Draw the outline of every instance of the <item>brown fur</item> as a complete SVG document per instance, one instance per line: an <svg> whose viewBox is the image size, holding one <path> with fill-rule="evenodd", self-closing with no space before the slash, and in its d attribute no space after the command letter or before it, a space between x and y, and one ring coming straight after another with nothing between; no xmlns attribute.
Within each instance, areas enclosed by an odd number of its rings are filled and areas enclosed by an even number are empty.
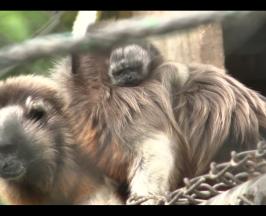
<svg viewBox="0 0 266 216"><path fill-rule="evenodd" d="M66 101L66 112L72 124L73 132L79 143L86 147L88 153L97 166L104 170L107 175L120 182L130 182L134 175L135 171L133 172L135 164L141 169L141 162L135 162L139 149L138 145L154 135L162 132L168 136L170 140L170 147L173 152L178 151L179 161L176 165L176 169L169 180L172 188L175 184L174 176L183 176L183 174L188 167L185 162L186 148L185 139L181 136L179 128L176 125L169 93L163 85L157 80L143 82L140 86L130 88L122 87L115 87L110 84L107 74L108 64L103 56L80 55L82 56L72 59L74 66L71 72L71 60L67 59L57 66L54 76L54 80L58 81ZM160 185L159 179L153 179ZM175 141L179 145L174 145Z"/></svg>
<svg viewBox="0 0 266 216"><path fill-rule="evenodd" d="M175 62L170 62L164 61L161 65L154 70L149 71L150 78L141 77L147 82L152 82L158 79L161 83L171 95L170 99L176 121L176 126L180 128L182 134L186 139L186 148L180 146L187 154L185 158L189 167L184 175L190 177L203 173L209 165L210 161L215 159L219 161L223 160L230 155L229 150L239 150L254 148L259 140L262 139L265 134L266 119L265 98L253 90L249 89L222 70L210 65L197 64L185 65ZM123 73L126 75L128 69L125 68ZM178 162L182 162L178 154ZM125 61L130 61L130 59L122 59ZM136 51L134 55L139 55Z"/></svg>
<svg viewBox="0 0 266 216"><path fill-rule="evenodd" d="M121 182L128 181L129 170L135 158L135 146L131 146L135 140L147 139L144 133L162 131L174 138L175 144L173 148L176 153L176 168L177 172L173 175L177 183L184 177L190 177L204 173L212 159L224 159L225 153L220 147L224 146L228 155L233 148L237 150L254 147L263 134L266 124L265 99L254 91L246 87L219 69L208 65L191 65L187 67L189 75L185 83L180 82L180 71L172 65L166 69L159 68L155 74L137 87L123 87L111 86L107 76L108 64L104 56L97 56L83 55L75 60L76 67L72 69L76 74L71 74L71 65L68 59L58 66L55 78L60 83L66 99L66 109L79 142L86 147L97 166L103 169L111 177Z"/></svg>
<svg viewBox="0 0 266 216"><path fill-rule="evenodd" d="M54 82L46 78L35 76L21 76L16 78L10 78L5 81L0 81L0 110L4 107L8 107L11 105L21 106L25 110L25 100L30 96L33 98L43 99L52 106L51 113L49 113L48 126L39 127L21 116L20 118L27 137L33 141L40 150L33 161L43 161L47 165L41 166L39 162L33 164L41 177L33 177L34 173L28 174L20 181L10 181L0 178L0 197L8 203L13 204L108 204L117 204L120 202L115 193L115 187L105 177L101 172L92 165L88 156L80 147L76 145L69 128L68 122L65 115L62 111L63 104L58 93L59 91ZM53 139L56 133L58 133L58 137L63 136L60 138ZM113 202L108 198L114 198ZM103 196L100 201L100 196Z"/></svg>
<svg viewBox="0 0 266 216"><path fill-rule="evenodd" d="M228 158L230 149L239 151L245 149L255 148L258 141L265 136L266 118L265 98L256 92L246 87L224 71L213 66L200 64L193 64L188 66L189 77L186 83L173 95L174 99L174 111L177 123L182 130L182 134L186 137L189 144L189 156L187 160L191 165L193 175L198 175L205 171L210 161L216 159L220 161ZM223 152L222 145L226 151Z"/></svg>

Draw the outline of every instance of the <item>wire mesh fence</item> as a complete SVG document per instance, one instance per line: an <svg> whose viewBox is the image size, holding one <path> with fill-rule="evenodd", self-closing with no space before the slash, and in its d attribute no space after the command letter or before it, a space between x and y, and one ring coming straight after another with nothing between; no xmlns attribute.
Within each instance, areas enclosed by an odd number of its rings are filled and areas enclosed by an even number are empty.
<svg viewBox="0 0 266 216"><path fill-rule="evenodd" d="M227 162L217 164L213 162L210 166L209 173L191 179L185 178L184 181L185 186L163 196L134 197L128 200L128 204L133 205L141 204L150 199L155 200L157 204L166 205L186 205L211 204L208 200L246 182L251 179L257 178L265 172L266 166L266 141L262 141L257 144L257 149L236 153L234 150L231 154L231 160ZM239 204L254 204L254 201L246 196L240 191L237 195L235 202ZM222 204L226 203L226 197L223 197L224 201ZM249 189L247 184L245 190Z"/></svg>

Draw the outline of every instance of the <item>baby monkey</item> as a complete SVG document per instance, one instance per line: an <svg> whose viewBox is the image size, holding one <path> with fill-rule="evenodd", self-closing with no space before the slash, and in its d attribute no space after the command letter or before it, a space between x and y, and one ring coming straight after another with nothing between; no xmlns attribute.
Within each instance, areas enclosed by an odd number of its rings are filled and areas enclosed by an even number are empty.
<svg viewBox="0 0 266 216"><path fill-rule="evenodd" d="M88 156L84 154L80 146L76 145L69 128L66 116L62 111L62 105L56 84L48 79L43 77L33 76L22 76L14 78L10 78L5 81L0 81L0 199L8 204L120 204L120 200L115 192L115 186L98 170L92 166Z"/></svg>
<svg viewBox="0 0 266 216"><path fill-rule="evenodd" d="M108 75L113 85L122 86L135 86L139 85L142 81L147 80L151 74L157 66L161 64L163 60L161 55L157 48L150 43L143 40L137 42L124 45L114 48L111 53L109 61L109 68Z"/></svg>

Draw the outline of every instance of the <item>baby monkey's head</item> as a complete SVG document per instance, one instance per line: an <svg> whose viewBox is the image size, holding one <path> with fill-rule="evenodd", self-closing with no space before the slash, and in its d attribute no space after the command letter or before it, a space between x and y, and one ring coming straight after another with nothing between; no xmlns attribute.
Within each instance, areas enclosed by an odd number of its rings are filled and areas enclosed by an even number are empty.
<svg viewBox="0 0 266 216"><path fill-rule="evenodd" d="M122 45L113 49L110 56L109 63L109 69L108 74L110 78L112 85L123 86L134 86L138 85L148 77L156 66L160 64L162 60L162 58L159 52L156 47L149 43L145 41L138 41L138 42L126 44L127 45Z"/></svg>

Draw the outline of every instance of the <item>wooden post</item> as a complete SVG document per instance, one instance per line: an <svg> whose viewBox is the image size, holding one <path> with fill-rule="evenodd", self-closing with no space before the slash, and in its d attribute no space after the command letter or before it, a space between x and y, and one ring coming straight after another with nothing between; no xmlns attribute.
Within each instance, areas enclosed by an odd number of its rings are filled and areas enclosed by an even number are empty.
<svg viewBox="0 0 266 216"><path fill-rule="evenodd" d="M199 26L190 30L186 30L182 32L176 33L170 35L166 35L159 38L151 38L151 41L161 50L164 55L166 59L171 60L177 61L181 63L202 63L211 64L224 69L224 59L223 38L221 25L217 23L210 24ZM135 16L168 16L174 13L186 13L189 11L134 11L133 14Z"/></svg>
<svg viewBox="0 0 266 216"><path fill-rule="evenodd" d="M202 25L189 30L179 31L178 33L168 34L161 37L150 38L153 43L159 48L167 60L173 60L182 63L200 63L211 64L224 69L224 57L223 40L222 29L221 25L217 23L212 23L214 24ZM111 12L109 11L99 12L99 20L111 18L113 19L124 18L128 18L131 16L170 16L174 13L193 13L193 11L115 11ZM73 28L74 35L83 35L87 25L96 21L97 17L95 11L91 11L87 12L79 12Z"/></svg>

